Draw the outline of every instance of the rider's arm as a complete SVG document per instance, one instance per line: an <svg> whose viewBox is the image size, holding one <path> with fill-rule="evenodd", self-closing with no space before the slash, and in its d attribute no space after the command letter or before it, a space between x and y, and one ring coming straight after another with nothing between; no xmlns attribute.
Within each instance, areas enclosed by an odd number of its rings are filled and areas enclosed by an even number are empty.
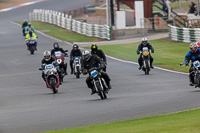
<svg viewBox="0 0 200 133"><path fill-rule="evenodd" d="M103 62L100 57L96 56L98 55L92 55L95 56L95 60L100 64L99 67L100 69L104 68L104 66Z"/></svg>
<svg viewBox="0 0 200 133"><path fill-rule="evenodd" d="M35 40L37 40L37 37L35 33L32 33Z"/></svg>
<svg viewBox="0 0 200 133"><path fill-rule="evenodd" d="M136 50L137 54L140 54L140 52L142 48L142 44L141 43L138 47L137 52Z"/></svg>
<svg viewBox="0 0 200 133"><path fill-rule="evenodd" d="M106 64L107 64L106 56L105 55L103 51L101 50L99 50L101 55L101 57Z"/></svg>
<svg viewBox="0 0 200 133"><path fill-rule="evenodd" d="M28 33L26 36L26 41L28 41L30 37Z"/></svg>
<svg viewBox="0 0 200 133"><path fill-rule="evenodd" d="M66 54L64 50L62 49L64 48L60 48L60 51L64 54Z"/></svg>
<svg viewBox="0 0 200 133"><path fill-rule="evenodd" d="M82 57L82 53L80 49L79 50L79 56Z"/></svg>
<svg viewBox="0 0 200 133"><path fill-rule="evenodd" d="M70 55L70 60L72 60L73 54L73 50L71 50Z"/></svg>
<svg viewBox="0 0 200 133"><path fill-rule="evenodd" d="M190 50L185 57L185 60L184 60L187 65L190 61L191 53L191 52Z"/></svg>
<svg viewBox="0 0 200 133"><path fill-rule="evenodd" d="M150 43L149 46L150 48L148 49L151 49L151 52L154 53L154 49L152 45Z"/></svg>

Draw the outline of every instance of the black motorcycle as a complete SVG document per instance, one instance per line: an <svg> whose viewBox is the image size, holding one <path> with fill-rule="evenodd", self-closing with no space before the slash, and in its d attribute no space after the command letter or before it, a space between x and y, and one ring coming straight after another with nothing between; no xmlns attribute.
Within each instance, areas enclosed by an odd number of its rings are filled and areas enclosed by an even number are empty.
<svg viewBox="0 0 200 133"><path fill-rule="evenodd" d="M142 57L142 69L145 73L147 76L149 74L150 68L150 52L149 52L147 47L145 47L143 48Z"/></svg>
<svg viewBox="0 0 200 133"><path fill-rule="evenodd" d="M76 78L80 78L81 70L80 72L81 66L81 57L74 57L73 62L73 72L75 76L76 74Z"/></svg>
<svg viewBox="0 0 200 133"><path fill-rule="evenodd" d="M193 69L194 70L190 73L189 74L189 75L193 75L194 79L194 84L195 88L198 87L200 88L200 63L197 59L197 61L195 61L192 63ZM183 63L180 63L180 66L183 66ZM190 65L192 64L188 64L188 66Z"/></svg>
<svg viewBox="0 0 200 133"><path fill-rule="evenodd" d="M61 79L63 83L63 79L66 74L65 71L66 68L67 70L67 63L65 63L65 57L68 57L68 53L67 55L68 50L65 50L65 54L64 55L61 51L57 51L54 53L55 54L51 56L56 60L56 61L59 65L59 66L61 73L62 78Z"/></svg>
<svg viewBox="0 0 200 133"><path fill-rule="evenodd" d="M104 78L102 78L101 73L104 71L100 71L95 67L90 69L89 70L89 76L86 78L91 78L92 80L92 84L95 91L100 97L102 99L107 99L106 91L107 92L109 90Z"/></svg>
<svg viewBox="0 0 200 133"><path fill-rule="evenodd" d="M37 44L36 40L28 40L27 44L28 48L28 49L30 52L30 54L34 54L34 53L36 50L36 42Z"/></svg>

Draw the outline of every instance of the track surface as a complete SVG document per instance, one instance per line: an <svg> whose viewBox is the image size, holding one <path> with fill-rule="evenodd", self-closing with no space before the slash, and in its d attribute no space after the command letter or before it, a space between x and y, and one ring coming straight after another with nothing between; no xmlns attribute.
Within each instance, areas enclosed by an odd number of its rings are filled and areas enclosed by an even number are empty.
<svg viewBox="0 0 200 133"><path fill-rule="evenodd" d="M0 13L0 65L0 129L0 133L33 133L45 131L69 128L117 121L137 118L168 113L194 108L200 107L200 90L188 86L188 75L177 74L155 69L150 72L150 75L144 75L144 73L138 70L138 66L133 64L125 63L111 59L108 59L108 72L112 80L112 86L113 88L109 93L107 100L100 100L99 96L96 95L90 96L90 90L86 87L84 75L79 79L75 79L75 76L71 75L65 76L64 83L60 88L58 94L53 95L51 91L47 89L41 77L41 74L38 70L42 56L43 51L51 49L54 41L51 39L39 34L38 45L38 50L35 55L30 55L26 49L24 39L22 35L20 27L10 23L12 21L23 20L24 18L28 18L28 14L32 9L36 8L51 9L61 11L65 9L74 9L89 4L90 0L78 0L80 2L68 0L49 0L49 1L21 8L8 12ZM71 47L61 42L59 43L66 49L71 50Z"/></svg>

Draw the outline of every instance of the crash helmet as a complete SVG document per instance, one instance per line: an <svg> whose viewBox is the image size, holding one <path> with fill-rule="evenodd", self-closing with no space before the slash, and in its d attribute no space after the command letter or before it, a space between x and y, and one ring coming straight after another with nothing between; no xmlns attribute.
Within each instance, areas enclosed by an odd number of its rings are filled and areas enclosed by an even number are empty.
<svg viewBox="0 0 200 133"><path fill-rule="evenodd" d="M53 45L54 49L58 49L59 47L58 41L57 43L56 41Z"/></svg>
<svg viewBox="0 0 200 133"><path fill-rule="evenodd" d="M33 32L30 30L29 33L30 37L32 37Z"/></svg>
<svg viewBox="0 0 200 133"><path fill-rule="evenodd" d="M200 42L196 42L197 48L200 48Z"/></svg>
<svg viewBox="0 0 200 133"><path fill-rule="evenodd" d="M92 52L96 52L98 49L98 48L97 44L92 44L91 46L91 50Z"/></svg>
<svg viewBox="0 0 200 133"><path fill-rule="evenodd" d="M50 60L51 56L51 55L50 51L45 51L43 54L45 60L48 61Z"/></svg>
<svg viewBox="0 0 200 133"><path fill-rule="evenodd" d="M79 47L78 44L73 44L73 50L78 50Z"/></svg>
<svg viewBox="0 0 200 133"><path fill-rule="evenodd" d="M142 39L142 43L145 47L147 45L148 41L149 40L145 37L143 37Z"/></svg>
<svg viewBox="0 0 200 133"><path fill-rule="evenodd" d="M190 49L192 53L196 53L197 51L197 44L193 42L190 44Z"/></svg>
<svg viewBox="0 0 200 133"><path fill-rule="evenodd" d="M82 55L83 53L83 57L86 61L90 61L89 60L91 56L91 55L90 51L86 50L84 51L83 51Z"/></svg>

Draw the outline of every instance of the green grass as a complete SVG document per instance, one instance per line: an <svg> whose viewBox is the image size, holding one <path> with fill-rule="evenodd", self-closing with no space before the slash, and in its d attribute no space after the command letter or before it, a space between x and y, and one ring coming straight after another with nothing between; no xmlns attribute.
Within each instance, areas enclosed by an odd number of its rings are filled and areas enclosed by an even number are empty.
<svg viewBox="0 0 200 133"><path fill-rule="evenodd" d="M152 63L156 66L173 70L184 72L188 72L189 67L179 66L179 63L184 62L185 55L188 53L189 49L189 44L187 43L183 43L172 41L165 39L158 39L160 40L156 40L148 41L151 43L155 50L155 51L156 52L151 54L154 59L154 63ZM126 60L131 61L137 62L139 55L136 54L136 51L140 43L132 43L130 44L124 44L114 45L110 45L98 46L100 47L98 48L103 50L105 54L118 58ZM89 49L91 47L85 47Z"/></svg>
<svg viewBox="0 0 200 133"><path fill-rule="evenodd" d="M59 39L62 40L70 42L95 42L100 40L100 39L93 37L88 37L88 36L76 33L54 25L46 23L34 21L31 22L35 29L40 31L44 32L49 35ZM17 22L21 24L23 23L21 22Z"/></svg>
<svg viewBox="0 0 200 133"><path fill-rule="evenodd" d="M45 132L48 133L199 133L200 131L200 109L196 109L194 110L186 111L178 113L171 114L158 116L154 116L145 118L132 120L117 122L113 123L103 124L86 127L81 127L72 129L68 129L55 131Z"/></svg>

